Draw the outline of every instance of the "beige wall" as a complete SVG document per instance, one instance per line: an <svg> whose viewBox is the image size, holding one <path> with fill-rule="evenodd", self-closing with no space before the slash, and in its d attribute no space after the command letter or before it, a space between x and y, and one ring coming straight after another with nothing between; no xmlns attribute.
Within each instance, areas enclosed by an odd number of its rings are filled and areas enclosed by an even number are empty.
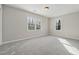
<svg viewBox="0 0 79 59"><path fill-rule="evenodd" d="M0 4L0 45L2 41L2 9Z"/></svg>
<svg viewBox="0 0 79 59"><path fill-rule="evenodd" d="M68 38L77 39L79 40L79 12L74 13L70 14L69 14L58 17L53 17L55 18L50 19L50 34L54 35ZM61 19L61 23L63 24L61 24L62 26L61 30L56 30L56 21L57 19Z"/></svg>
<svg viewBox="0 0 79 59"><path fill-rule="evenodd" d="M63 37L75 39L79 39L79 12L74 13L61 16L60 17L48 18L38 15L32 13L22 10L19 9L6 6L3 6L3 40L2 41L4 42L17 40L21 39L25 39L26 37L26 39L30 37L35 37L45 35L50 34ZM41 24L42 26L40 31L36 31L38 30L34 31L27 31L27 27L25 26L27 26L26 22L27 24L26 20L27 16L31 16L36 18L37 17L39 19L41 19ZM56 20L59 19L61 20L61 24L62 26L61 30L56 30L56 26L55 28L56 24ZM0 10L1 11L1 8ZM1 16L1 13L0 14Z"/></svg>
<svg viewBox="0 0 79 59"><path fill-rule="evenodd" d="M47 29L48 25L48 18L38 15L32 13L22 10L10 7L8 7L4 5L3 8L3 40L2 41L4 42L16 40L23 39L27 38L26 39L30 37L35 37L45 35L49 34L48 33L48 27ZM36 18L41 19L41 23L42 27L41 25L41 30L31 31L27 31L27 26L26 28L27 24L26 20L27 16L38 17Z"/></svg>

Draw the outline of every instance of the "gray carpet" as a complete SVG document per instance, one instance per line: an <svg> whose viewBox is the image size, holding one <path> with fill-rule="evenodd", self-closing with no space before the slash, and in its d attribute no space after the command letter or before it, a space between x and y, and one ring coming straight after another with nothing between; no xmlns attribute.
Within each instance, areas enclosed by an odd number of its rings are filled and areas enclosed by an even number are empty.
<svg viewBox="0 0 79 59"><path fill-rule="evenodd" d="M34 38L32 39L19 41L11 43L5 44L1 46L0 47L0 55L70 55L75 54L71 51L70 53L67 48L66 50L67 46L66 48L65 45L71 47L73 46L77 48L78 50L79 48L78 44L79 46L79 41L77 40L65 39L72 45L69 45L65 43L64 42L64 46L63 44L59 39L59 38L51 36L47 36L45 37ZM63 38L62 40L64 40Z"/></svg>

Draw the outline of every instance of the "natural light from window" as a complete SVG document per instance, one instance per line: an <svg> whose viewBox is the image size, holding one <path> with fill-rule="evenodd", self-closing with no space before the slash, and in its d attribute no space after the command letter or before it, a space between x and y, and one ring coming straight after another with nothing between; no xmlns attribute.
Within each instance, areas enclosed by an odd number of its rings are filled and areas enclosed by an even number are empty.
<svg viewBox="0 0 79 59"><path fill-rule="evenodd" d="M58 39L63 45L69 53L76 55L79 55L79 50L70 44L66 39L58 38Z"/></svg>

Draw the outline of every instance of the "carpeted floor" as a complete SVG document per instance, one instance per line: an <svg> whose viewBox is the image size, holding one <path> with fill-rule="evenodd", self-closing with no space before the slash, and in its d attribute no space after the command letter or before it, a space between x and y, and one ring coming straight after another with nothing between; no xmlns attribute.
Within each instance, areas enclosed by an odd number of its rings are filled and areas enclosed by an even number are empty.
<svg viewBox="0 0 79 59"><path fill-rule="evenodd" d="M24 40L11 43L5 44L1 46L0 47L0 55L66 55L79 54L79 50L78 52L79 48L79 40L65 39L60 38L51 36L48 36L44 37L34 38L32 39Z"/></svg>

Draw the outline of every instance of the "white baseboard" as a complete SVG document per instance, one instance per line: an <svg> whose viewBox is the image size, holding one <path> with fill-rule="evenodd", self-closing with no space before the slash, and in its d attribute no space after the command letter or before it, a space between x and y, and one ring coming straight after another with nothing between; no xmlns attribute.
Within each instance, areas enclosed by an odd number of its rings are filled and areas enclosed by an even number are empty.
<svg viewBox="0 0 79 59"><path fill-rule="evenodd" d="M40 35L31 37L20 39L10 41L2 42L2 46L4 44L15 42L23 40L28 40L29 39L41 37L46 36L48 35L42 34Z"/></svg>
<svg viewBox="0 0 79 59"><path fill-rule="evenodd" d="M73 39L74 40L74 38L72 38L60 36L51 34L51 36L58 37L65 39ZM75 40L79 40L79 39L76 39L75 37Z"/></svg>
<svg viewBox="0 0 79 59"><path fill-rule="evenodd" d="M33 38L37 38L45 36L49 36L48 35L42 34L41 35L29 37L27 38L19 39L10 41L2 42L2 44L0 44L0 46L4 44L10 43L18 41L31 39ZM74 38L69 38L56 35L48 34L51 36L58 37L66 39L72 39ZM76 40L78 40L77 38Z"/></svg>

